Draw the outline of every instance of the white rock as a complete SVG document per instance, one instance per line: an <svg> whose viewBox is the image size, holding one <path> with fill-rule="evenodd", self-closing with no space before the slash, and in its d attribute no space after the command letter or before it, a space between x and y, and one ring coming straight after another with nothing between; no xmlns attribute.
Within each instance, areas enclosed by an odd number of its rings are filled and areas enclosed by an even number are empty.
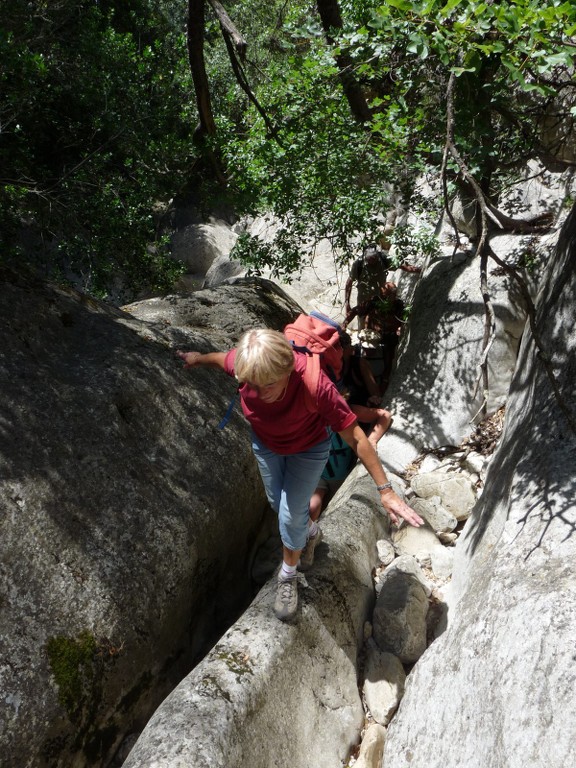
<svg viewBox="0 0 576 768"><path fill-rule="evenodd" d="M354 763L354 768L380 768L385 743L386 733L386 729L378 723L371 723L367 729L361 744L360 753L358 758Z"/></svg>
<svg viewBox="0 0 576 768"><path fill-rule="evenodd" d="M434 550L431 554L431 567L434 574L440 581L446 581L451 577L453 568L454 558L454 550L446 547L442 547Z"/></svg>
<svg viewBox="0 0 576 768"><path fill-rule="evenodd" d="M482 454L472 451L467 456L464 462L465 468L472 473L481 474L486 462L486 458Z"/></svg>
<svg viewBox="0 0 576 768"><path fill-rule="evenodd" d="M424 473L433 471L437 469L441 466L441 461L433 454L427 454L421 463L419 467L419 473Z"/></svg>
<svg viewBox="0 0 576 768"><path fill-rule="evenodd" d="M402 664L396 656L390 653L381 651L372 643L368 647L365 670L364 691L367 706L372 717L381 725L387 725L395 712L404 693L406 675Z"/></svg>
<svg viewBox="0 0 576 768"><path fill-rule="evenodd" d="M449 532L454 530L458 523L456 517L443 506L439 497L435 496L428 499L424 499L416 496L411 502L410 505L417 513L427 521L432 530Z"/></svg>
<svg viewBox="0 0 576 768"><path fill-rule="evenodd" d="M420 561L425 560L429 560L431 552L437 548L443 548L438 538L432 529L427 524L418 528L404 524L399 530L392 532L392 539L396 552L400 555L408 555L417 556Z"/></svg>
<svg viewBox="0 0 576 768"><path fill-rule="evenodd" d="M467 519L476 500L476 496L472 484L466 475L439 471L416 475L411 482L411 486L418 496L426 499L432 496L439 496L443 506L459 520Z"/></svg>
<svg viewBox="0 0 576 768"><path fill-rule="evenodd" d="M385 565L389 565L393 561L396 556L395 550L393 545L391 541L383 539L377 540L377 547L378 557L380 562Z"/></svg>

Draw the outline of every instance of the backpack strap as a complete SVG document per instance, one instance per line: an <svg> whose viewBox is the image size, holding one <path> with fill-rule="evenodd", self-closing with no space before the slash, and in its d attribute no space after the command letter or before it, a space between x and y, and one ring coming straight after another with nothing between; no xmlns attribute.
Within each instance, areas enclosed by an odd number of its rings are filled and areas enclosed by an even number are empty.
<svg viewBox="0 0 576 768"><path fill-rule="evenodd" d="M350 472L356 461L356 456L348 444L342 439L338 433L331 432L331 447L328 461L322 474L322 477L327 480L332 480L336 479L343 480Z"/></svg>
<svg viewBox="0 0 576 768"><path fill-rule="evenodd" d="M221 430L224 429L231 417L232 413L238 393L239 393L240 387L238 386L235 391L230 401L224 416L217 426L217 428Z"/></svg>
<svg viewBox="0 0 576 768"><path fill-rule="evenodd" d="M317 310L312 310L309 312L309 316L319 320L332 327L338 331L339 335L340 335L344 332L340 323L332 318Z"/></svg>
<svg viewBox="0 0 576 768"><path fill-rule="evenodd" d="M321 370L321 365L319 355L308 353L306 356L306 367L302 377L305 388L305 403L308 410L312 412L317 412L317 407L318 389Z"/></svg>

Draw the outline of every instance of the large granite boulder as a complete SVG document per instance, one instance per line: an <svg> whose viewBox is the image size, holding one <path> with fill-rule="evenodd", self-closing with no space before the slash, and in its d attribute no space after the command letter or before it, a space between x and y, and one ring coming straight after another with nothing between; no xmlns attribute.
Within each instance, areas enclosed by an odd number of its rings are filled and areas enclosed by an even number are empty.
<svg viewBox="0 0 576 768"><path fill-rule="evenodd" d="M394 422L387 438L391 467L400 472L425 449L457 444L473 430L472 422L482 406L484 394L478 380L484 333L484 306L480 288L479 261L461 253L451 259L445 258L432 265L417 285L409 325L398 356L397 368L385 395L385 405L394 413ZM489 385L487 408L490 414L505 402L526 317L526 309L510 289L509 279L494 274L489 281L495 314L496 334L488 355Z"/></svg>
<svg viewBox="0 0 576 768"><path fill-rule="evenodd" d="M489 467L484 491L456 548L453 589L446 631L430 646L408 678L405 696L389 730L383 762L386 768L403 768L408 764L416 766L484 768L488 766L561 768L573 764L576 729L574 710L575 671L573 653L576 630L576 583L573 573L576 550L576 487L574 471L576 452L576 401L574 382L576 367L576 332L574 328L574 307L576 303L576 208L566 223L556 255L547 269L538 304L534 328L526 330L511 390L503 439Z"/></svg>
<svg viewBox="0 0 576 768"><path fill-rule="evenodd" d="M225 220L212 216L208 221L204 221L199 218L178 228L173 232L171 240L171 250L173 257L187 265L188 272L192 274L205 275L216 260L229 255L237 239L237 235L231 225Z"/></svg>
<svg viewBox="0 0 576 768"><path fill-rule="evenodd" d="M274 286L254 280L219 291L165 298L162 305L132 305L129 312L110 308L76 292L36 282L3 271L0 275L0 627L0 764L8 766L63 766L107 765L126 732L140 728L164 697L232 622L254 596L249 570L267 506L251 451L247 426L236 407L227 431L215 429L234 392L235 382L216 370L186 371L174 351L178 347L206 350L231 346L245 328L263 324L281 328L298 308ZM186 318L204 317L191 328Z"/></svg>
<svg viewBox="0 0 576 768"><path fill-rule="evenodd" d="M370 568L376 557L376 540L385 534L386 521L377 511L379 501L372 481L363 477L345 485L323 518L324 541L318 546L313 570L299 576L300 606L295 624L280 623L273 614L275 579L268 582L240 618L155 712L124 764L124 768L181 768L189 765L198 768L311 768L333 768L346 763L352 748L359 740L364 718L358 683L358 657L366 618L370 615L375 598ZM356 489L352 498L346 489Z"/></svg>

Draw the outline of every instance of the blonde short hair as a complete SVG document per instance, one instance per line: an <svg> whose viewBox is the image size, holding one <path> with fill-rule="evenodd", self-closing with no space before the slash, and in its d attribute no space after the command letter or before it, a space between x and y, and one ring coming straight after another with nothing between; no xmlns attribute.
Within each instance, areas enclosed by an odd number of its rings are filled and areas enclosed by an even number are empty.
<svg viewBox="0 0 576 768"><path fill-rule="evenodd" d="M268 329L255 329L244 333L237 346L234 366L236 377L242 382L246 381L257 386L264 386L277 381L294 370L294 359L292 345L281 332Z"/></svg>

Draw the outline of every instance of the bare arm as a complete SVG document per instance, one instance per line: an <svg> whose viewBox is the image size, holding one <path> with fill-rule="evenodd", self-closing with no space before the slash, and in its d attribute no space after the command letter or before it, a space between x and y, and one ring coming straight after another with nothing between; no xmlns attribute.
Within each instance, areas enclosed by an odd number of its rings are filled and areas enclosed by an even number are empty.
<svg viewBox="0 0 576 768"><path fill-rule="evenodd" d="M350 309L349 304L346 304L346 314L344 322L342 324L342 330L346 330L348 326L356 316L358 312L358 307L353 307L355 308Z"/></svg>
<svg viewBox="0 0 576 768"><path fill-rule="evenodd" d="M418 274L422 272L422 268L417 266L412 265L407 263L404 263L399 266L399 269L405 272L410 273Z"/></svg>
<svg viewBox="0 0 576 768"><path fill-rule="evenodd" d="M209 366L224 369L225 359L227 353L223 352L202 353L195 351L186 352L179 350L175 353L184 361L184 368L189 368L197 366Z"/></svg>
<svg viewBox="0 0 576 768"><path fill-rule="evenodd" d="M353 280L349 276L345 284L344 294L345 302L345 311L348 315L350 311L350 303L351 293L353 285ZM351 317L349 321L347 317L347 322L350 322Z"/></svg>
<svg viewBox="0 0 576 768"><path fill-rule="evenodd" d="M368 403L376 402L376 404L380 404L381 398L378 384L375 378L371 367L367 360L361 357L359 365L363 380L366 388L369 393Z"/></svg>
<svg viewBox="0 0 576 768"><path fill-rule="evenodd" d="M349 444L365 467L377 486L388 484L388 479L376 452L360 426L356 422L338 434ZM413 510L389 487L379 492L381 500L383 506L388 513L392 523L397 524L400 517L417 528L424 523L423 519Z"/></svg>

